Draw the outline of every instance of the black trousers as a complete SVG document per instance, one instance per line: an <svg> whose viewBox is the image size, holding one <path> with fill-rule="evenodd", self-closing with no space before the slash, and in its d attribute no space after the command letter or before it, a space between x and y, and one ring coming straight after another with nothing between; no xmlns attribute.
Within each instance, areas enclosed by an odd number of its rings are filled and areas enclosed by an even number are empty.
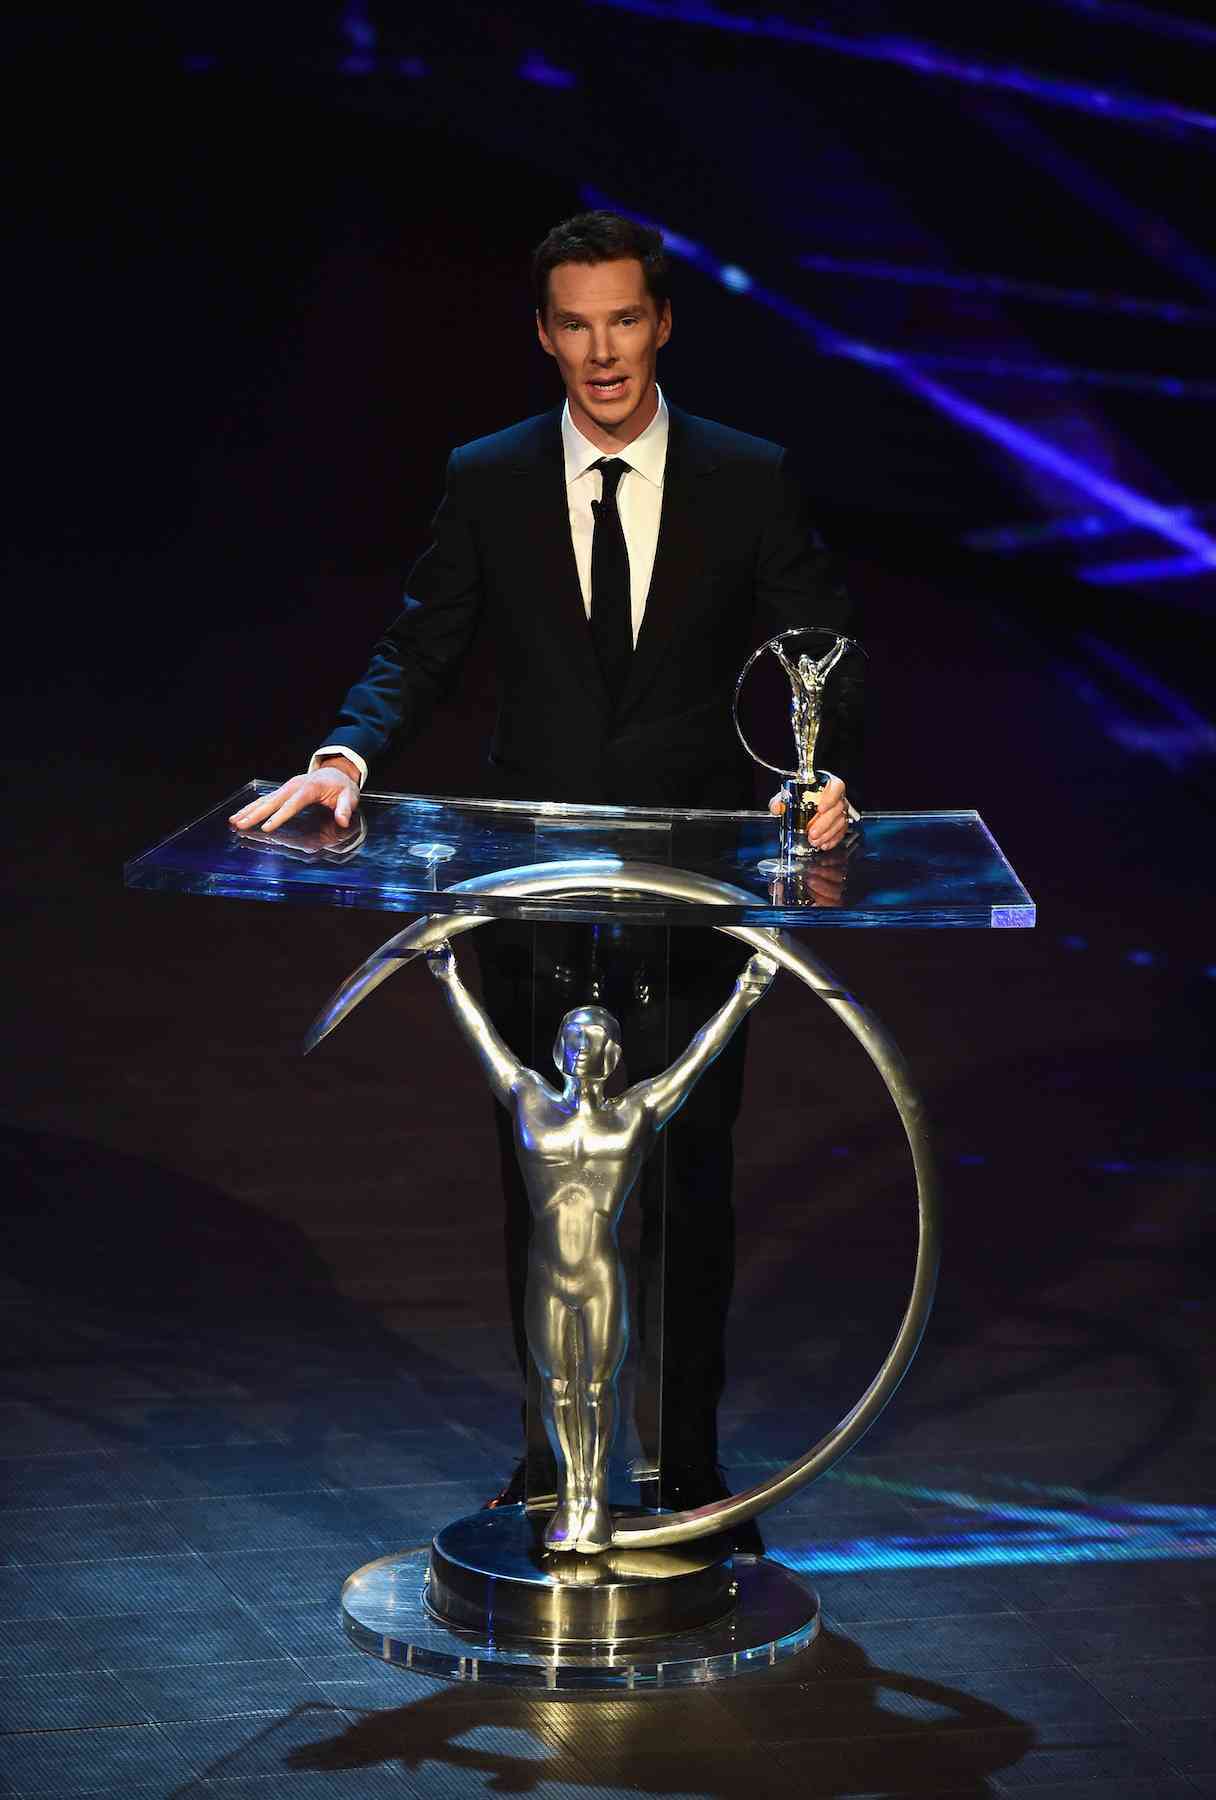
<svg viewBox="0 0 1216 1800"><path fill-rule="evenodd" d="M628 1079L632 1083L661 1071L727 997L746 956L741 947L702 928L671 929L647 928L548 924L536 927L503 920L476 933L484 999L495 1025L516 1054L547 1075L558 1024L566 1011L592 1002L606 1006L621 1022ZM666 1471L711 1466L718 1460L716 1410L725 1384L724 1333L734 1278L733 1129L742 1097L746 1024L704 1075L666 1130L665 1284L663 1297L662 1456ZM505 1252L511 1316L520 1371L529 1369L523 1307L532 1216L515 1152L512 1123L504 1108L495 1106L505 1207ZM640 1178L643 1271L651 1265L657 1237L664 1229L661 1165L657 1153ZM652 1315L644 1293L636 1309L640 1320ZM669 1011L661 1004L665 976Z"/></svg>

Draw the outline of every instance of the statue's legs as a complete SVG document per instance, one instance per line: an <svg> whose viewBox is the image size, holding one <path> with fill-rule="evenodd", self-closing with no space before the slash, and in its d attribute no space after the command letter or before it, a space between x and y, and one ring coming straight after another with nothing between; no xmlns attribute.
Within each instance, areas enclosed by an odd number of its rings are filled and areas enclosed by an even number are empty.
<svg viewBox="0 0 1216 1800"><path fill-rule="evenodd" d="M622 1267L618 1256L603 1289L586 1300L578 1315L582 1338L582 1367L584 1374L578 1388L579 1431L587 1480L585 1513L580 1525L577 1547L582 1553L596 1553L611 1546L613 1525L607 1502L608 1461L618 1426L617 1378L628 1347L628 1313Z"/></svg>
<svg viewBox="0 0 1216 1800"><path fill-rule="evenodd" d="M618 1425L617 1377L628 1346L628 1311L619 1259L607 1270L599 1291L575 1307L554 1294L544 1262L535 1258L530 1269L526 1301L527 1338L540 1379L543 1421L557 1465L557 1505L544 1533L547 1548L592 1553L609 1548L613 1530L607 1490L608 1461Z"/></svg>
<svg viewBox="0 0 1216 1800"><path fill-rule="evenodd" d="M587 1501L588 1479L579 1404L581 1333L579 1316L555 1293L543 1261L532 1258L525 1297L525 1319L528 1344L538 1373L542 1418L557 1467L557 1505L545 1533L546 1546L557 1550L575 1550Z"/></svg>

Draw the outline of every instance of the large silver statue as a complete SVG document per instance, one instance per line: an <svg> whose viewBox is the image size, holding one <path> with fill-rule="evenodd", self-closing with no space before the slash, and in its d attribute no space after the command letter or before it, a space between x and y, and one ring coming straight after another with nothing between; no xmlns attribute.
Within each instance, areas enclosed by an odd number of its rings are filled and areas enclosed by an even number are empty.
<svg viewBox="0 0 1216 1800"><path fill-rule="evenodd" d="M577 1007L562 1018L552 1056L563 1081L559 1090L516 1058L460 978L447 940L427 955L495 1096L514 1118L516 1150L534 1216L524 1308L528 1343L541 1377L545 1425L558 1467L558 1503L543 1536L549 1550L594 1554L610 1548L614 1529L606 1498L608 1460L617 1426L617 1380L629 1341L628 1300L617 1238L622 1209L659 1134L771 984L778 964L759 951L745 964L731 995L666 1070L610 1099L603 1091L621 1056L621 1032L615 1017L599 1006Z"/></svg>

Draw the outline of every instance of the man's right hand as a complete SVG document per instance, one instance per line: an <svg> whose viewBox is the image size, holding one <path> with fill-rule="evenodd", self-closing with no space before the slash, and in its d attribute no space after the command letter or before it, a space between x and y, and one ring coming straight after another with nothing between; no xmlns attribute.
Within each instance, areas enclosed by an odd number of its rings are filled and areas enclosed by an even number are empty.
<svg viewBox="0 0 1216 1800"><path fill-rule="evenodd" d="M271 833L306 807L318 804L330 809L339 827L347 827L360 803L360 788L353 765L340 757L329 758L313 772L294 776L276 790L254 801L229 818L229 823L237 829L247 830L259 825L264 832Z"/></svg>

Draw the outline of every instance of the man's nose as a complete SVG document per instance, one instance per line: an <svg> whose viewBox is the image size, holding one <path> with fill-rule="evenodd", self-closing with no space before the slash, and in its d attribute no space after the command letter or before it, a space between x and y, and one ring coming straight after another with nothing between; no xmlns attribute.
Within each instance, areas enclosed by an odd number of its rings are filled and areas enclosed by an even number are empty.
<svg viewBox="0 0 1216 1800"><path fill-rule="evenodd" d="M593 339L591 356L593 361L597 364L605 365L613 363L617 359L615 350L606 334L603 338Z"/></svg>

